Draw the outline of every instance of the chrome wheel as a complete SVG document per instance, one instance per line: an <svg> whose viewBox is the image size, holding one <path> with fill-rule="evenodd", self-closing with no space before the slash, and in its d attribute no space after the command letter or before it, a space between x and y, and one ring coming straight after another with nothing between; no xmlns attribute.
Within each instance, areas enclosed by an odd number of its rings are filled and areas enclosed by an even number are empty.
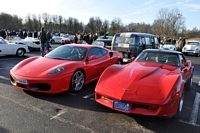
<svg viewBox="0 0 200 133"><path fill-rule="evenodd" d="M16 53L16 55L20 57L24 56L24 52L25 53L23 49L18 49Z"/></svg>
<svg viewBox="0 0 200 133"><path fill-rule="evenodd" d="M85 81L85 77L83 72L80 70L79 70L75 72L72 77L71 82L70 91L75 92L80 91L83 87Z"/></svg>

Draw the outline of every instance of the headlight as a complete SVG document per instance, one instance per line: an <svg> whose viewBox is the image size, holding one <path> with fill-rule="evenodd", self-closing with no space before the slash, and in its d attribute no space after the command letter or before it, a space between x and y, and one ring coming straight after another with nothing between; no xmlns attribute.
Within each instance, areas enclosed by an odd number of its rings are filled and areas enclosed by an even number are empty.
<svg viewBox="0 0 200 133"><path fill-rule="evenodd" d="M195 48L196 51L200 50L197 48L199 47Z"/></svg>
<svg viewBox="0 0 200 133"><path fill-rule="evenodd" d="M182 48L185 50L186 50L186 47Z"/></svg>
<svg viewBox="0 0 200 133"><path fill-rule="evenodd" d="M52 75L57 74L65 70L65 68L64 67L60 67L58 68L57 68L50 72L48 75Z"/></svg>

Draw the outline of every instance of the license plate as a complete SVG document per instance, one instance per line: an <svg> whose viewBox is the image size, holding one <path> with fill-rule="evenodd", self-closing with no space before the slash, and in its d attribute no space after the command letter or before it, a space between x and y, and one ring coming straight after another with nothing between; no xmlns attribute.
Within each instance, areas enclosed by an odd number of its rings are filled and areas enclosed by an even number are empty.
<svg viewBox="0 0 200 133"><path fill-rule="evenodd" d="M23 84L28 84L28 80L21 79L17 78L15 78L15 82L17 82Z"/></svg>
<svg viewBox="0 0 200 133"><path fill-rule="evenodd" d="M114 99L114 105L113 105L115 109L126 112L130 112L130 103L123 102L115 101Z"/></svg>
<svg viewBox="0 0 200 133"><path fill-rule="evenodd" d="M128 62L128 60L129 59L125 58L124 57L123 62Z"/></svg>

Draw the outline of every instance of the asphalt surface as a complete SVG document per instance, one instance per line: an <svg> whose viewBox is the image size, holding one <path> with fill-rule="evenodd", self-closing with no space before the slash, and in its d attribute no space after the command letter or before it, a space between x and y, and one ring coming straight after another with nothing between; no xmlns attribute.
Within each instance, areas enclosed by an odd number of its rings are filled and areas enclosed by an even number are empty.
<svg viewBox="0 0 200 133"><path fill-rule="evenodd" d="M196 133L200 132L200 113L199 109L200 103L200 93L197 92L198 88L197 84L200 80L200 57L187 56L188 59L192 60L195 68L193 79L194 89L187 91L186 93L183 111L178 119L162 117L157 117L137 115L130 115L111 110L95 102L94 97L94 90L96 82L91 83L85 86L84 89L77 93L65 93L53 95L47 94L35 93L19 89L11 85L9 78L9 72L11 68L24 59L33 56L40 56L40 51L32 51L24 57L6 56L1 56L0 59L0 133L93 133L163 133ZM52 45L53 49L54 48L60 45Z"/></svg>

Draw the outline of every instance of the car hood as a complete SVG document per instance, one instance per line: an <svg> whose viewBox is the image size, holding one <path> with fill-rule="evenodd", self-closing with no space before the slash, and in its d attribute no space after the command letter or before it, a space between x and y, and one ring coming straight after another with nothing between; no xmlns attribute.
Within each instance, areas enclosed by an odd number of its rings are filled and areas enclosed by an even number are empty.
<svg viewBox="0 0 200 133"><path fill-rule="evenodd" d="M66 69L69 74L72 67L68 68L66 68L66 66L72 64L73 61L69 61L63 60L53 59L41 57L36 57L38 58L31 58L21 62L15 69L14 67L13 73L14 71L16 75L18 75L26 77L46 77L49 73L57 68L61 67L65 67L65 70L63 72L59 73L60 75L65 74L66 74Z"/></svg>
<svg viewBox="0 0 200 133"><path fill-rule="evenodd" d="M158 102L156 103L162 103L166 99L174 85L179 76L178 70L179 68L177 67L155 63L140 63L136 62L138 63L131 63L110 77L104 82L101 85L105 92L112 97L114 96L115 99L127 101L142 102L151 102L155 100Z"/></svg>

